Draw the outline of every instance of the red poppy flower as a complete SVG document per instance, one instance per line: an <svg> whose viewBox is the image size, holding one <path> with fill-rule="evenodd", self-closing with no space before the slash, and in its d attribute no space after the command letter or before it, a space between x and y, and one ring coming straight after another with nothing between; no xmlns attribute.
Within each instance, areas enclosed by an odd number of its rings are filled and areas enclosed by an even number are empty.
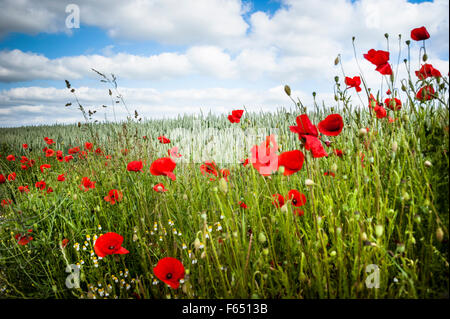
<svg viewBox="0 0 450 319"><path fill-rule="evenodd" d="M35 185L38 189L43 190L46 188L46 184L44 180L41 181L37 182L36 183Z"/></svg>
<svg viewBox="0 0 450 319"><path fill-rule="evenodd" d="M433 87L429 85L423 87L417 92L416 97L416 99L423 101L430 100L434 98L435 91Z"/></svg>
<svg viewBox="0 0 450 319"><path fill-rule="evenodd" d="M165 187L163 183L161 183L154 185L153 188L156 192L164 192L168 191Z"/></svg>
<svg viewBox="0 0 450 319"><path fill-rule="evenodd" d="M201 165L200 166L200 170L203 176L205 176L205 174L209 176L211 181L214 181L217 176L218 178L218 174L217 167L214 161L210 162L209 163L208 161ZM214 176L216 177L213 177Z"/></svg>
<svg viewBox="0 0 450 319"><path fill-rule="evenodd" d="M2 174L0 174L0 184L2 184L6 182L6 177Z"/></svg>
<svg viewBox="0 0 450 319"><path fill-rule="evenodd" d="M26 149L28 148L28 144L24 143L23 145L22 143L22 147L25 149Z"/></svg>
<svg viewBox="0 0 450 319"><path fill-rule="evenodd" d="M298 134L300 140L304 139L304 144L306 149L311 151L314 158L317 158L329 155L325 151L322 144L318 138L318 132L317 127L310 122L309 117L305 114L296 117L297 126L290 126L291 132Z"/></svg>
<svg viewBox="0 0 450 319"><path fill-rule="evenodd" d="M343 151L339 149L334 149L333 151L336 156L341 157L343 156Z"/></svg>
<svg viewBox="0 0 450 319"><path fill-rule="evenodd" d="M50 187L48 187L47 192L46 190L47 194L54 192L52 191L54 190Z"/></svg>
<svg viewBox="0 0 450 319"><path fill-rule="evenodd" d="M381 50L376 50L372 49L368 51L368 53L363 55L365 59L366 59L373 64L379 66L377 65L382 65L388 62L389 60L389 52Z"/></svg>
<svg viewBox="0 0 450 319"><path fill-rule="evenodd" d="M68 154L75 154L79 152L80 151L79 147L74 147L72 148L71 148L68 150Z"/></svg>
<svg viewBox="0 0 450 319"><path fill-rule="evenodd" d="M395 98L386 98L384 102L385 106L394 111L397 111L401 109L402 105L401 101L399 99Z"/></svg>
<svg viewBox="0 0 450 319"><path fill-rule="evenodd" d="M304 211L301 209L297 209L299 208L295 209L294 210L293 212L295 216L299 216L300 217L304 215Z"/></svg>
<svg viewBox="0 0 450 319"><path fill-rule="evenodd" d="M65 238L64 238L61 243L62 248L65 248L67 245L69 241L69 239Z"/></svg>
<svg viewBox="0 0 450 319"><path fill-rule="evenodd" d="M381 106L376 106L374 109L375 112L377 117L378 118L380 119L386 117L387 115L387 113L385 109Z"/></svg>
<svg viewBox="0 0 450 319"><path fill-rule="evenodd" d="M71 155L67 155L69 156L65 156L64 159L65 162L69 162L69 161L73 160L73 156Z"/></svg>
<svg viewBox="0 0 450 319"><path fill-rule="evenodd" d="M44 164L40 166L40 169L42 173L44 173L44 169L45 169L51 168L51 165L49 164Z"/></svg>
<svg viewBox="0 0 450 319"><path fill-rule="evenodd" d="M318 127L319 131L323 134L329 136L336 136L340 134L344 126L343 120L340 114L331 114L326 117L323 121L319 122Z"/></svg>
<svg viewBox="0 0 450 319"><path fill-rule="evenodd" d="M331 172L324 172L324 176L330 176L335 177L335 173Z"/></svg>
<svg viewBox="0 0 450 319"><path fill-rule="evenodd" d="M128 153L128 149L121 149L122 156L123 155L127 155Z"/></svg>
<svg viewBox="0 0 450 319"><path fill-rule="evenodd" d="M65 174L60 174L59 176L58 174L57 180L60 181L65 181Z"/></svg>
<svg viewBox="0 0 450 319"><path fill-rule="evenodd" d="M165 144L170 143L170 139L169 139L162 135L163 136L159 136L158 138L159 142Z"/></svg>
<svg viewBox="0 0 450 319"><path fill-rule="evenodd" d="M127 168L128 171L133 171L135 172L142 171L143 165L142 161L133 161L128 163Z"/></svg>
<svg viewBox="0 0 450 319"><path fill-rule="evenodd" d="M166 257L161 259L153 269L153 271L156 277L174 289L178 288L180 283L180 279L184 279L185 274L185 270L183 265L178 259L170 257Z"/></svg>
<svg viewBox="0 0 450 319"><path fill-rule="evenodd" d="M228 182L228 176L230 175L230 171L227 169L221 169L220 172L222 177Z"/></svg>
<svg viewBox="0 0 450 319"><path fill-rule="evenodd" d="M294 151L289 151L281 153L278 158L278 169L281 165L282 166L284 167L284 171L283 175L288 176L293 174L301 170L304 160L304 153L298 150L292 150Z"/></svg>
<svg viewBox="0 0 450 319"><path fill-rule="evenodd" d="M119 202L122 200L123 196L122 192L116 189L113 189L109 191L107 196L104 197L104 199L107 203L108 202L113 205L117 202Z"/></svg>
<svg viewBox="0 0 450 319"><path fill-rule="evenodd" d="M368 53L363 55L368 61L377 66L376 71L378 71L382 74L384 75L388 75L392 74L392 70L390 64L388 63L389 57L389 52L381 50L376 50L372 49L368 51Z"/></svg>
<svg viewBox="0 0 450 319"><path fill-rule="evenodd" d="M242 158L241 163L245 168L249 163L249 158L245 158L247 159L243 159Z"/></svg>
<svg viewBox="0 0 450 319"><path fill-rule="evenodd" d="M231 123L239 123L244 111L245 110L233 110L231 115L228 115L228 118Z"/></svg>
<svg viewBox="0 0 450 319"><path fill-rule="evenodd" d="M430 38L430 35L427 30L423 25L422 27L413 29L411 32L411 39L415 40L416 41L426 40L426 39Z"/></svg>
<svg viewBox="0 0 450 319"><path fill-rule="evenodd" d="M56 153L56 157L58 161L62 162L64 160L63 153L61 150L58 150Z"/></svg>
<svg viewBox="0 0 450 319"><path fill-rule="evenodd" d="M421 80L423 80L429 77L440 77L442 76L439 70L435 69L431 64L423 64L419 71L415 71L416 76Z"/></svg>
<svg viewBox="0 0 450 319"><path fill-rule="evenodd" d="M174 147L168 150L168 154L171 158L175 159L181 157L182 155L178 153L178 148L179 147L175 146Z"/></svg>
<svg viewBox="0 0 450 319"><path fill-rule="evenodd" d="M96 154L99 155L103 155L103 150L102 152L101 148L97 148L95 151Z"/></svg>
<svg viewBox="0 0 450 319"><path fill-rule="evenodd" d="M1 201L1 205L2 207L9 206L11 203L12 205L12 200L10 199L4 199Z"/></svg>
<svg viewBox="0 0 450 319"><path fill-rule="evenodd" d="M18 187L18 191L21 193L29 193L29 189L28 185L24 186L20 186Z"/></svg>
<svg viewBox="0 0 450 319"><path fill-rule="evenodd" d="M168 177L173 180L176 180L176 176L173 172L176 166L176 164L171 158L167 157L163 157L156 160L151 164L150 169L150 173L157 176L159 175L163 175Z"/></svg>
<svg viewBox="0 0 450 319"><path fill-rule="evenodd" d="M241 208L246 209L249 207L245 204L246 203L242 201L238 201L240 202L238 203Z"/></svg>
<svg viewBox="0 0 450 319"><path fill-rule="evenodd" d="M273 205L278 208L282 207L284 204L285 203L283 195L279 194L273 194L272 197L274 198L272 202Z"/></svg>
<svg viewBox="0 0 450 319"><path fill-rule="evenodd" d="M46 153L45 156L47 157L51 157L55 155L55 151L51 149L48 149L44 152Z"/></svg>
<svg viewBox="0 0 450 319"><path fill-rule="evenodd" d="M26 245L31 241L33 240L33 237L25 234L25 235L20 234L16 234L15 237L16 240L19 245Z"/></svg>
<svg viewBox="0 0 450 319"><path fill-rule="evenodd" d="M14 181L16 178L16 173L14 172L8 175L8 181Z"/></svg>
<svg viewBox="0 0 450 319"><path fill-rule="evenodd" d="M389 88L386 92L387 95L391 95L391 92Z"/></svg>
<svg viewBox="0 0 450 319"><path fill-rule="evenodd" d="M13 155L9 155L5 158L9 161L15 161L15 156Z"/></svg>
<svg viewBox="0 0 450 319"><path fill-rule="evenodd" d="M81 159L87 159L88 155L89 154L85 151L81 151L78 153L78 157Z"/></svg>
<svg viewBox="0 0 450 319"><path fill-rule="evenodd" d="M93 145L92 143L88 142L86 142L85 145L85 149L89 151L92 151Z"/></svg>
<svg viewBox="0 0 450 319"><path fill-rule="evenodd" d="M352 78L348 77L345 77L345 83L348 87L346 88L355 88L357 92L360 92L361 90L360 86L361 82L360 77L358 76L356 76Z"/></svg>
<svg viewBox="0 0 450 319"><path fill-rule="evenodd" d="M88 177L84 177L83 176L81 185L79 185L80 190L87 191L90 189L94 189L95 187L95 181L91 181Z"/></svg>
<svg viewBox="0 0 450 319"><path fill-rule="evenodd" d="M109 232L102 235L95 241L94 248L95 253L100 257L105 257L106 255L117 254L127 254L130 252L121 246L123 242L123 236L113 232Z"/></svg>
<svg viewBox="0 0 450 319"><path fill-rule="evenodd" d="M25 156L21 156L21 160L20 161L21 163L25 163L29 161L29 159Z"/></svg>
<svg viewBox="0 0 450 319"><path fill-rule="evenodd" d="M270 175L278 170L278 155L276 154L278 147L274 135L266 136L266 140L260 146L256 145L251 149L252 155L252 165L261 175L266 176ZM269 146L272 145L272 147Z"/></svg>
<svg viewBox="0 0 450 319"><path fill-rule="evenodd" d="M292 190L289 191L287 197L286 196L286 201L289 200L291 200L292 205L296 207L299 207L305 204L306 202L306 196L302 193L301 193L297 190L292 189Z"/></svg>
<svg viewBox="0 0 450 319"><path fill-rule="evenodd" d="M54 143L53 139L46 138L48 139L45 140L48 145L54 144L55 142Z"/></svg>

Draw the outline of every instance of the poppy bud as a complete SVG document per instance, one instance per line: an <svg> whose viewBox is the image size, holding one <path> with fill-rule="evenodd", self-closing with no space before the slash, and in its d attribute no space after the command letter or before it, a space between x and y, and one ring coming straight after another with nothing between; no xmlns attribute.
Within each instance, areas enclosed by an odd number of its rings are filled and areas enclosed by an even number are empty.
<svg viewBox="0 0 450 319"><path fill-rule="evenodd" d="M315 185L314 181L313 181L310 179L306 179L305 182L306 187L307 186L311 186Z"/></svg>
<svg viewBox="0 0 450 319"><path fill-rule="evenodd" d="M283 175L285 171L285 167L284 166L280 166L278 170L279 174Z"/></svg>
<svg viewBox="0 0 450 319"><path fill-rule="evenodd" d="M201 244L200 240L197 238L194 240L194 245L195 249L199 249L199 248Z"/></svg>
<svg viewBox="0 0 450 319"><path fill-rule="evenodd" d="M416 214L414 217L414 218L417 223L421 223L421 219L420 215Z"/></svg>
<svg viewBox="0 0 450 319"><path fill-rule="evenodd" d="M291 90L289 86L287 85L285 85L284 89L286 94L289 96L291 96Z"/></svg>
<svg viewBox="0 0 450 319"><path fill-rule="evenodd" d="M427 167L431 167L432 165L432 163L431 162L427 160L427 161L424 162L424 165Z"/></svg>
<svg viewBox="0 0 450 319"><path fill-rule="evenodd" d="M334 96L335 101L339 101L337 100L339 99L337 95L334 95Z"/></svg>
<svg viewBox="0 0 450 319"><path fill-rule="evenodd" d="M334 65L338 65L340 61L340 57L338 56L337 56L334 62Z"/></svg>
<svg viewBox="0 0 450 319"><path fill-rule="evenodd" d="M228 184L224 178L221 178L219 182L219 185L220 189L223 193L227 193L228 189Z"/></svg>
<svg viewBox="0 0 450 319"><path fill-rule="evenodd" d="M212 191L214 192L218 192L218 188L217 187L213 187Z"/></svg>
<svg viewBox="0 0 450 319"><path fill-rule="evenodd" d="M395 140L392 144L392 152L396 153L398 149L398 144Z"/></svg>
<svg viewBox="0 0 450 319"><path fill-rule="evenodd" d="M188 200L188 198L187 194L183 194L183 200L186 201Z"/></svg>
<svg viewBox="0 0 450 319"><path fill-rule="evenodd" d="M424 54L423 57L423 62L426 62L428 58L427 54Z"/></svg>
<svg viewBox="0 0 450 319"><path fill-rule="evenodd" d="M402 91L406 92L407 89L405 85L402 85L401 88Z"/></svg>
<svg viewBox="0 0 450 319"><path fill-rule="evenodd" d="M404 191L403 192L402 196L403 200L408 201L410 200L410 196L408 192Z"/></svg>
<svg viewBox="0 0 450 319"><path fill-rule="evenodd" d="M384 34L384 35L387 40L389 38L389 34L387 33Z"/></svg>
<svg viewBox="0 0 450 319"><path fill-rule="evenodd" d="M366 128L361 128L359 131L359 136L362 136L360 137L367 135L367 131Z"/></svg>
<svg viewBox="0 0 450 319"><path fill-rule="evenodd" d="M396 249L398 253L403 253L405 250L405 244L403 243L398 243L397 245L397 249Z"/></svg>
<svg viewBox="0 0 450 319"><path fill-rule="evenodd" d="M340 82L339 81L339 77L338 76L334 76L336 77L334 78L336 83Z"/></svg>
<svg viewBox="0 0 450 319"><path fill-rule="evenodd" d="M414 237L411 237L411 242L413 245L416 244L416 241Z"/></svg>
<svg viewBox="0 0 450 319"><path fill-rule="evenodd" d="M330 252L330 256L334 257L335 255L336 257L336 251L334 250Z"/></svg>
<svg viewBox="0 0 450 319"><path fill-rule="evenodd" d="M436 237L439 242L442 242L444 234L442 228L440 227L438 227L436 231Z"/></svg>
<svg viewBox="0 0 450 319"><path fill-rule="evenodd" d="M269 253L269 249L268 248L264 248L263 251L263 253L266 257Z"/></svg>
<svg viewBox="0 0 450 319"><path fill-rule="evenodd" d="M258 240L260 243L264 243L266 242L266 238L265 234L261 232L261 234L260 232L258 236Z"/></svg>
<svg viewBox="0 0 450 319"><path fill-rule="evenodd" d="M410 40L406 40L405 42L407 46L408 45L409 47L410 43Z"/></svg>
<svg viewBox="0 0 450 319"><path fill-rule="evenodd" d="M409 117L405 112L402 117L402 118L404 122L408 122L409 121Z"/></svg>
<svg viewBox="0 0 450 319"><path fill-rule="evenodd" d="M381 237L383 235L384 229L383 225L381 225L379 224L375 226L375 233L377 237Z"/></svg>

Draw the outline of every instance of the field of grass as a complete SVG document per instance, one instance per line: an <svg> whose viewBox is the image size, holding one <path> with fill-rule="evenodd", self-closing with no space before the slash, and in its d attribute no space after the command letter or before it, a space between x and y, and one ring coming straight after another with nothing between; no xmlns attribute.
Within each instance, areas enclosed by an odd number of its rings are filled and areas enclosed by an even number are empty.
<svg viewBox="0 0 450 319"><path fill-rule="evenodd" d="M449 221L449 131L448 77L413 80L403 91L389 86L395 97L400 92L407 95L398 111L387 110L388 116L379 119L368 107L350 99L342 79L338 79L336 107L312 105L306 111L300 101L294 101L296 107L265 114L244 112L240 123L230 123L226 115L182 116L176 119L136 121L130 118L127 122L9 128L0 128L0 172L6 179L0 186L0 288L0 298L439 298L448 297L449 281L448 229ZM305 158L302 169L288 177L280 169L269 176L263 176L252 166L250 148L242 147L234 153L234 162L228 159L229 147L241 134L250 139L245 145L260 145L269 134L274 134L279 153L301 149ZM344 126L340 135L320 137L328 156L315 159L296 134L289 130L300 114L307 114L315 126L333 112L342 115ZM155 275L154 268L163 257L172 257L182 261L186 274L178 289L170 288ZM120 234L128 254L112 254L100 259L94 250L94 240L109 231ZM176 179L150 174L149 167L156 159L168 156L168 149L178 146L180 155L174 172ZM296 209L289 200L280 208L272 203L274 194L287 195L290 190L297 190L306 196L302 217L294 213ZM74 154L71 162L58 161L55 155L47 157L43 147L62 151L64 157L76 145L87 155ZM415 95L424 82L435 85L437 98L426 101L416 100ZM216 162L218 170L229 169L227 179L202 173L201 166L207 160ZM114 205L104 199L113 188L124 194ZM127 171L127 164L133 161L143 161L142 172ZM215 153L207 159L194 156L213 144ZM95 182L95 187L85 190L81 186L83 176ZM79 288L66 284L73 274L79 274ZM22 170L21 156L36 162ZM157 192L153 187L162 182L168 192ZM172 141L164 145L156 138L163 134ZM213 133L226 132L224 141L215 137ZM44 180L47 188L40 190L35 184ZM238 161L248 157L251 162L245 166ZM27 185L30 192L21 192L18 187ZM65 174L65 181L57 181L60 174ZM55 143L48 145L44 137L52 139ZM14 172L16 176L13 181L6 177ZM342 150L342 156L338 156L333 150ZM15 155L15 161L7 159L8 155ZM50 168L39 169L44 164L50 164Z"/></svg>

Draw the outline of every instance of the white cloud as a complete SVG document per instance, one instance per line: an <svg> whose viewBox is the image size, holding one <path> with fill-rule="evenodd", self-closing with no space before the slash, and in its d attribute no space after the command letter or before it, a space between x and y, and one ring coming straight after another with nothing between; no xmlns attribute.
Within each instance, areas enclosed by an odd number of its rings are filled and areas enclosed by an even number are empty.
<svg viewBox="0 0 450 319"><path fill-rule="evenodd" d="M82 55L51 59L39 54L17 50L0 52L0 82L13 82L33 80L74 80L97 76L89 69L94 68L106 73L114 73L121 79L155 81L167 80L159 89L128 89L126 94L134 105L142 106L148 115L175 114L177 110L198 111L199 106L206 106L218 111L241 105L261 105L268 106L287 105L281 85L288 84L294 89L301 88L301 100L311 101L311 92L315 91L332 105L333 76L338 75L342 78L340 68L332 65L336 55L341 54L346 76L356 76L360 71L353 56L352 37L356 37L356 53L364 76L374 91L380 89L380 75L363 56L370 48L386 50L385 32L389 34L391 61L396 71L398 43L398 35L402 33L399 78L404 78L406 74L402 61L408 55L403 41L409 39L411 29L425 25L432 36L426 43L429 61L444 74L448 74L449 1L445 0L415 4L402 0L361 0L353 2L346 0L283 0L281 9L272 14L257 12L250 14L247 25L242 16L250 6L239 0L207 0L185 1L168 0L94 1L80 0L81 24L97 26L106 30L111 37L129 40L147 40L184 46L177 52L163 52L145 56L116 51L116 47L108 46L101 51L103 55ZM64 22L66 16L64 3L45 0L39 2L27 0L0 2L0 36L15 31L35 33L65 31ZM66 102L60 90L49 88L17 88L0 93L0 107L4 109L26 105L62 105ZM87 101L101 105L107 102L103 90L79 88L79 93ZM420 67L418 54L421 43L411 41L411 60L412 72ZM171 86L172 80L187 84L190 90L163 90ZM37 23L32 22L35 13ZM243 86L259 89L244 89Z"/></svg>

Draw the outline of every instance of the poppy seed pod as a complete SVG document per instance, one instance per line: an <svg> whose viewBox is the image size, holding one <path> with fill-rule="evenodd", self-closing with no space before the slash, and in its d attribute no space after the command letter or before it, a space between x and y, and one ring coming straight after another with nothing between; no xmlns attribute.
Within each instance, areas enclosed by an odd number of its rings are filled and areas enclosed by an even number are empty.
<svg viewBox="0 0 450 319"><path fill-rule="evenodd" d="M383 235L384 229L383 225L381 225L379 224L375 226L375 233L377 237L381 237Z"/></svg>
<svg viewBox="0 0 450 319"><path fill-rule="evenodd" d="M287 85L285 85L284 89L286 94L289 96L291 96L291 90L289 86Z"/></svg>
<svg viewBox="0 0 450 319"><path fill-rule="evenodd" d="M422 60L423 58L423 62L425 62L429 59L428 58L427 54L424 54Z"/></svg>
<svg viewBox="0 0 450 319"><path fill-rule="evenodd" d="M398 149L398 144L395 140L392 144L392 152L396 153Z"/></svg>
<svg viewBox="0 0 450 319"><path fill-rule="evenodd" d="M340 59L338 55L335 59L334 64L334 65L338 65L340 61Z"/></svg>
<svg viewBox="0 0 450 319"><path fill-rule="evenodd" d="M359 136L362 136L360 137L367 135L367 131L366 128L361 128L359 131Z"/></svg>
<svg viewBox="0 0 450 319"><path fill-rule="evenodd" d="M311 186L315 185L314 181L310 179L306 179L305 181L305 185L307 186Z"/></svg>
<svg viewBox="0 0 450 319"><path fill-rule="evenodd" d="M258 236L258 240L260 243L264 243L266 242L266 238L265 234L261 232L261 234L260 232Z"/></svg>
<svg viewBox="0 0 450 319"><path fill-rule="evenodd" d="M439 242L442 242L444 234L442 228L440 227L438 227L436 231L436 237Z"/></svg>

